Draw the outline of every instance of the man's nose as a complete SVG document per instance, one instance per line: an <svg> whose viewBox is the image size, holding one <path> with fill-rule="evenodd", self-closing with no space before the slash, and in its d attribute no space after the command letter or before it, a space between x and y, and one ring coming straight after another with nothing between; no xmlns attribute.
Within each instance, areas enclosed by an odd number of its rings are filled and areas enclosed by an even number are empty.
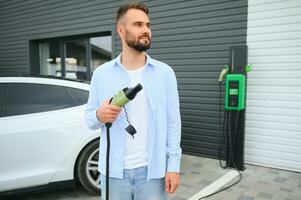
<svg viewBox="0 0 301 200"><path fill-rule="evenodd" d="M143 27L143 33L148 33L148 35L151 31L149 26L145 25Z"/></svg>

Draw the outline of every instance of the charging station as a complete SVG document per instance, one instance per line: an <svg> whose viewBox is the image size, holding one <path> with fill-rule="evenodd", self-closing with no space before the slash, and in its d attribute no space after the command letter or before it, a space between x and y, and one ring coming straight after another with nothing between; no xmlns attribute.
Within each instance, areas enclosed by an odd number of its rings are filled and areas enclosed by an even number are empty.
<svg viewBox="0 0 301 200"><path fill-rule="evenodd" d="M226 64L220 73L219 78L220 100L219 109L220 131L220 141L218 149L218 157L220 162L220 166L225 169L230 168L235 169L233 170L229 172L233 172L236 170L239 176L239 179L230 185L223 187L222 189L216 190L216 186L210 185L208 186L209 190L213 190L210 188L215 188L214 192L204 195L208 191L202 192L202 191L191 198L191 200L201 200L223 191L237 184L242 178L242 174L239 172L244 170L244 156L245 122L245 112L246 90L246 76L247 72L251 71L251 66L246 64L247 62L247 46L235 46L230 48L230 67ZM225 77L225 101L224 108L223 123L221 123L222 115L222 84ZM225 160L225 165L222 164L222 160ZM201 198L197 197L202 194Z"/></svg>
<svg viewBox="0 0 301 200"><path fill-rule="evenodd" d="M244 170L244 150L245 128L245 112L246 90L246 72L251 69L247 64L247 46L234 46L230 48L230 65L226 65L221 73L219 81L220 81L220 89L221 87L222 80L225 75L225 94L224 115L224 119L222 131L221 136L221 141L219 149L219 158L227 161L225 166L220 165L224 168L230 167L239 170Z"/></svg>

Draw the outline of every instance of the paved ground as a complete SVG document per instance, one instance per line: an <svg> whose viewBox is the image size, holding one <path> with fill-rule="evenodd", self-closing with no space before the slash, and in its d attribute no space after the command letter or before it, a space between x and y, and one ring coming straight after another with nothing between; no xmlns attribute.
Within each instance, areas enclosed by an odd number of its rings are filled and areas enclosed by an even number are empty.
<svg viewBox="0 0 301 200"><path fill-rule="evenodd" d="M301 200L301 173L292 172L251 165L246 165L246 170L242 172L242 180L235 186L223 192L206 199L210 200ZM181 171L181 184L176 193L172 195L169 195L168 200L186 200L231 170L225 170L220 168L218 160L211 159L187 155L183 155ZM10 199L11 200L99 200L100 198L89 194L83 189L80 187L75 190L68 190L52 192L50 193L36 194Z"/></svg>
<svg viewBox="0 0 301 200"><path fill-rule="evenodd" d="M242 180L235 186L223 192L206 199L210 200L301 200L301 173L272 169L273 168L260 167L252 165L246 165L246 169L242 173ZM182 184L176 194L169 197L169 200L186 200L203 188L204 188L217 179L228 172L229 170L221 169L217 160L184 155L182 167Z"/></svg>

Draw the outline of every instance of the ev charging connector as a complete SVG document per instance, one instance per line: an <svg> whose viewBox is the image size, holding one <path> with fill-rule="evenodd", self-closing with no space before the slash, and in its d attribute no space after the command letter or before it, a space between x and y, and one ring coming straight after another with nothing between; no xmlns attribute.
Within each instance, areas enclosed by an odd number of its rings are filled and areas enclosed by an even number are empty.
<svg viewBox="0 0 301 200"><path fill-rule="evenodd" d="M110 99L110 103L113 105L117 106L122 107L130 101L133 100L138 92L143 89L142 85L138 83L135 87L131 88L127 88L127 87L120 91ZM109 165L110 145L110 128L112 125L112 123L106 123L105 125L107 129L107 143L106 162L106 200L109 200ZM133 136L136 132L135 128L130 124L129 125L126 129L126 130L129 134Z"/></svg>
<svg viewBox="0 0 301 200"><path fill-rule="evenodd" d="M114 105L121 107L128 103L129 101L133 100L138 92L143 89L142 85L141 84L137 84L134 88L125 88L117 93L111 100L111 104Z"/></svg>

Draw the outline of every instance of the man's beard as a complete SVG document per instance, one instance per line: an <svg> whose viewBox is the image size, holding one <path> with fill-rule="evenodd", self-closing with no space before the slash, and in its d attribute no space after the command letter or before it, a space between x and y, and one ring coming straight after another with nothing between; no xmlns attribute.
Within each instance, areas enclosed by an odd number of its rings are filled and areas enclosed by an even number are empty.
<svg viewBox="0 0 301 200"><path fill-rule="evenodd" d="M128 31L126 31L127 35L126 40L126 42L128 46L133 48L138 51L141 52L145 51L150 48L150 42L151 44L150 36L148 35L144 35L140 37L147 37L149 38L149 42L147 43L143 43L139 42L140 36L136 41Z"/></svg>

